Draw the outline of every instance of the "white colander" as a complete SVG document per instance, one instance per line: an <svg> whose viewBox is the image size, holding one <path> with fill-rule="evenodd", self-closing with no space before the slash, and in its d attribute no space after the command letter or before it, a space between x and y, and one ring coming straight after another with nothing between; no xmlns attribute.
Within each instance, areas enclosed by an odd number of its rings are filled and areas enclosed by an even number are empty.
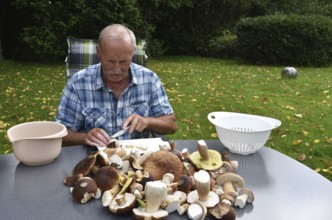
<svg viewBox="0 0 332 220"><path fill-rule="evenodd" d="M215 125L218 136L222 144L230 150L231 152L246 155L254 153L259 149L264 146L269 137L272 129L279 127L282 124L279 120L272 118L254 115L238 113L230 112L212 112L207 116L210 122Z"/></svg>

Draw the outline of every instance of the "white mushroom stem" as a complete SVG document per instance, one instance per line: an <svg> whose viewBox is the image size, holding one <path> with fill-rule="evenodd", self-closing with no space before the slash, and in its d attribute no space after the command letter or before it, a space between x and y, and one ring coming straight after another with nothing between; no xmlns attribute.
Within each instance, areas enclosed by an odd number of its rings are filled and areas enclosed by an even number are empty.
<svg viewBox="0 0 332 220"><path fill-rule="evenodd" d="M246 204L247 198L248 200L248 195L246 194L245 194L238 196L235 200L234 205L240 207L240 208L244 208L244 207Z"/></svg>
<svg viewBox="0 0 332 220"><path fill-rule="evenodd" d="M224 183L223 187L223 191L226 192L230 192L234 193L238 194L237 193L234 187L232 182L230 181L228 181Z"/></svg>
<svg viewBox="0 0 332 220"><path fill-rule="evenodd" d="M182 215L186 213L190 204L186 203L183 204L177 208L177 213L180 215Z"/></svg>
<svg viewBox="0 0 332 220"><path fill-rule="evenodd" d="M207 201L208 199L209 194L210 190L210 176L207 171L203 170L200 170L194 174L194 177L196 188L199 198L200 201Z"/></svg>
<svg viewBox="0 0 332 220"><path fill-rule="evenodd" d="M125 205L126 204L126 200L124 195L123 194L121 195L117 195L115 198L115 200L118 206L120 206L120 207Z"/></svg>
<svg viewBox="0 0 332 220"><path fill-rule="evenodd" d="M171 213L177 210L177 209L180 205L180 201L178 197L174 195L170 195L168 194L163 202L162 201L161 208L162 208L168 212L169 213Z"/></svg>
<svg viewBox="0 0 332 220"><path fill-rule="evenodd" d="M207 144L206 144L204 140L199 140L198 143L198 150L202 160L207 160L209 159L208 150Z"/></svg>
<svg viewBox="0 0 332 220"><path fill-rule="evenodd" d="M161 182L162 181L149 181L151 182L147 182L145 186L145 192L146 204L145 211L149 213L152 213L157 212L162 202L166 197L167 193L167 186L166 184Z"/></svg>
<svg viewBox="0 0 332 220"><path fill-rule="evenodd" d="M173 183L175 177L174 176L172 173L167 173L163 175L162 182L166 184L167 185L171 185L169 184Z"/></svg>
<svg viewBox="0 0 332 220"><path fill-rule="evenodd" d="M184 148L181 152L183 158L189 158L190 153L189 152L188 148Z"/></svg>
<svg viewBox="0 0 332 220"><path fill-rule="evenodd" d="M198 201L196 201L196 202L192 204L188 207L187 212L189 219L194 220L201 220L205 219L207 213L207 209L203 204Z"/></svg>

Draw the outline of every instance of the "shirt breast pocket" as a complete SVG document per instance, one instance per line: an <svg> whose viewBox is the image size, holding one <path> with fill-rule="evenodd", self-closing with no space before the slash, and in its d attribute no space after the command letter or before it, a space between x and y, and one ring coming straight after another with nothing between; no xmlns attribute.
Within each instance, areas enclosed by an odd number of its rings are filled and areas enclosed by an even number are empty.
<svg viewBox="0 0 332 220"><path fill-rule="evenodd" d="M149 110L148 106L148 102L146 101L137 101L139 102L132 103L130 107L131 111L131 114L137 114L141 116L148 116Z"/></svg>
<svg viewBox="0 0 332 220"><path fill-rule="evenodd" d="M84 108L82 114L84 115L85 119L85 129L88 131L94 128L103 128L107 123L106 124L107 120L106 109L102 108L96 108L86 107L88 108Z"/></svg>

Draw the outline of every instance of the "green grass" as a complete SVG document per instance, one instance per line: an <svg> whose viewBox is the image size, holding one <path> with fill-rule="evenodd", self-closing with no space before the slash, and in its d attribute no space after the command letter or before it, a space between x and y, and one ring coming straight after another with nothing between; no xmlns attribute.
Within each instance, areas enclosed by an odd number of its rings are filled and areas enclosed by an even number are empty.
<svg viewBox="0 0 332 220"><path fill-rule="evenodd" d="M225 60L194 57L163 57L158 59L150 59L148 63L149 68L156 72L162 79L177 117L179 129L176 134L169 136L170 139L218 139L213 125L208 121L207 114L213 111L227 111L254 114L276 118L283 122L281 126L273 131L266 145L295 159L315 170L330 180L332 180L332 89L332 68L307 68L297 67L298 77L293 80L281 78L280 73L283 67L259 66L245 65L233 60ZM62 90L66 82L65 65L22 64L3 60L0 64L0 81L1 91L0 108L1 112L0 121L0 153L12 153L11 146L6 136L6 129L18 123L35 120L53 120Z"/></svg>

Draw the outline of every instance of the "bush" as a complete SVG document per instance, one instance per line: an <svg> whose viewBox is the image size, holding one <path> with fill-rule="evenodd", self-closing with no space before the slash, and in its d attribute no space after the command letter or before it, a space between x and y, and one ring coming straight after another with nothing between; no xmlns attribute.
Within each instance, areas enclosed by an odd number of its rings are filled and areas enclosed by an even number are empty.
<svg viewBox="0 0 332 220"><path fill-rule="evenodd" d="M238 38L237 45L237 54L239 57L254 63L281 65L324 66L332 62L332 19L324 16L311 16L289 15L274 15L272 16L265 16L253 18L242 19L237 23L235 32Z"/></svg>
<svg viewBox="0 0 332 220"><path fill-rule="evenodd" d="M234 56L235 52L235 48L237 37L235 34L228 30L224 30L221 35L221 36L214 38L212 38L209 42L209 46L210 50L209 52L211 56L215 57L226 58L230 58Z"/></svg>

